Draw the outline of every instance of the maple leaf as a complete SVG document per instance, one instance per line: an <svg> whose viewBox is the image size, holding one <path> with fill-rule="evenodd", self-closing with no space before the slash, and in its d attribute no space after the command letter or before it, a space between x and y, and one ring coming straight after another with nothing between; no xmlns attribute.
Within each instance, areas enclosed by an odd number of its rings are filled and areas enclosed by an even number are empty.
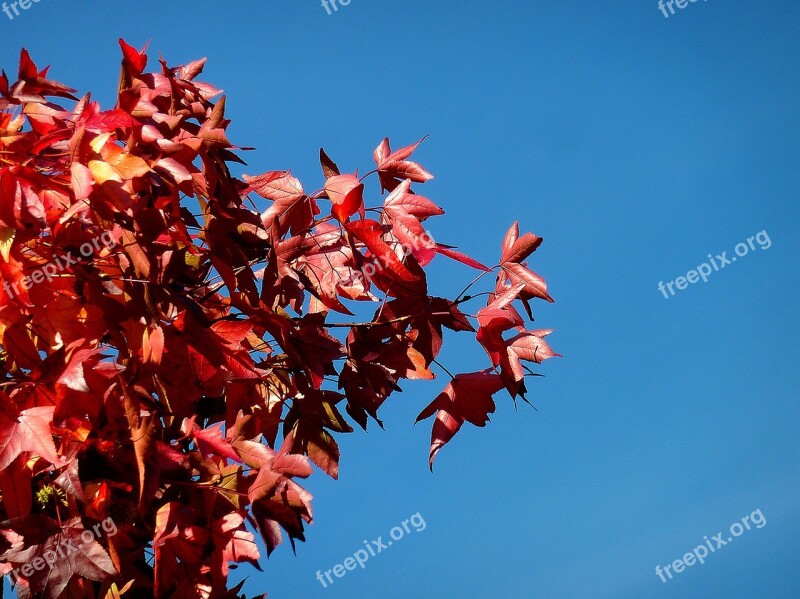
<svg viewBox="0 0 800 599"><path fill-rule="evenodd" d="M310 228L314 218L320 212L315 201L307 197L299 180L292 176L289 171L274 171L255 177L243 177L252 190L265 199L271 200L273 204L261 215L261 220L265 229L269 231L277 224L279 229L278 236L286 232L298 233Z"/></svg>
<svg viewBox="0 0 800 599"><path fill-rule="evenodd" d="M146 67L147 61L146 48L141 51L136 50L135 48L126 43L123 39L119 39L119 43L122 49L124 58L123 61L124 68L129 70L136 74L142 73Z"/></svg>
<svg viewBox="0 0 800 599"><path fill-rule="evenodd" d="M202 455L206 457L213 455L237 461L241 461L241 459L230 443L224 436L222 431L223 423L219 423L213 426L204 429L200 427L192 420L186 419L181 428L184 433L194 439Z"/></svg>
<svg viewBox="0 0 800 599"><path fill-rule="evenodd" d="M491 272L491 269L473 258L467 255L457 251L450 247L440 244L436 244L436 252L447 257L478 270L485 272Z"/></svg>
<svg viewBox="0 0 800 599"><path fill-rule="evenodd" d="M215 548L213 560L214 566L213 571L220 574L223 578L227 578L229 571L229 562L239 563L247 562L261 570L259 563L260 555L253 535L247 531L244 525L245 518L240 513L230 513L213 523L210 529Z"/></svg>
<svg viewBox="0 0 800 599"><path fill-rule="evenodd" d="M465 421L469 422L479 427L484 427L495 409L493 395L504 387L499 376L487 371L456 375L441 394L422 411L417 418L417 423L437 413L432 432L429 462L431 470L436 455L457 433Z"/></svg>
<svg viewBox="0 0 800 599"><path fill-rule="evenodd" d="M509 288L499 295L495 296L493 300L477 314L479 327L476 337L478 341L484 348L491 359L494 366L500 365L501 356L505 351L506 344L503 335L508 330L514 328L520 329L525 322L513 306L512 302L523 288L523 284L518 284Z"/></svg>
<svg viewBox="0 0 800 599"><path fill-rule="evenodd" d="M333 204L332 213L340 222L347 222L351 216L363 208L363 199L364 185L361 183L356 175L346 174L348 175L334 175L327 180L324 189Z"/></svg>
<svg viewBox="0 0 800 599"><path fill-rule="evenodd" d="M305 454L321 469L334 479L338 479L340 453L338 445L331 434L324 428L341 433L352 432L352 428L335 406L344 399L343 395L332 391L308 390L306 394L298 394L291 410L287 413L284 425L285 430L289 430L283 447L295 454ZM301 474L306 472L302 469Z"/></svg>
<svg viewBox="0 0 800 599"><path fill-rule="evenodd" d="M384 207L385 214L391 224L394 235L411 253L421 266L426 266L437 253L437 247L432 238L423 227L422 222L432 216L444 214L442 210L426 198L410 193L411 179L406 179L385 200Z"/></svg>
<svg viewBox="0 0 800 599"><path fill-rule="evenodd" d="M91 116L87 113L85 122L83 123L87 130L103 133L118 129L132 128L137 124L137 120L132 117L129 113L121 110L110 110L104 112L94 111Z"/></svg>
<svg viewBox="0 0 800 599"><path fill-rule="evenodd" d="M95 183L91 169L82 163L75 162L70 166L71 178L71 186L75 196L76 200L85 200L89 198Z"/></svg>
<svg viewBox="0 0 800 599"><path fill-rule="evenodd" d="M377 221L367 219L348 224L347 229L365 245L382 266L388 267L397 278L404 282L411 282L419 280L398 257L394 250L389 246L383 238L385 231Z"/></svg>
<svg viewBox="0 0 800 599"><path fill-rule="evenodd" d="M423 183L434 178L431 174L416 162L407 160L424 140L424 138L415 144L399 149L392 153L389 138L385 138L374 152L374 159L377 166L381 185L384 190L392 191L401 184L403 180L409 179L415 182Z"/></svg>
<svg viewBox="0 0 800 599"><path fill-rule="evenodd" d="M522 294L527 286L523 281L499 290L499 294L493 294L487 306L481 309L477 314L479 327L476 337L478 341L484 348L495 366L499 366L501 378L512 397L525 394L524 378L525 372L520 360L524 360L540 363L546 359L560 355L554 352L543 338L553 331L526 331L523 326L523 320L512 304ZM519 333L511 339L506 339L503 334L512 329L516 329Z"/></svg>
<svg viewBox="0 0 800 599"><path fill-rule="evenodd" d="M14 86L15 90L13 93L16 98L20 100L34 101L45 96L56 96L76 100L72 94L75 90L57 82L46 79L48 69L46 68L40 71L33 61L27 50L22 49L20 58L19 73L19 81L25 85L20 85ZM31 96L38 96L39 98L31 98Z"/></svg>
<svg viewBox="0 0 800 599"><path fill-rule="evenodd" d="M501 263L521 263L542 244L543 239L531 233L526 233L520 239L519 232L519 224L516 220L507 232L502 245L502 252Z"/></svg>
<svg viewBox="0 0 800 599"><path fill-rule="evenodd" d="M5 393L0 392L0 470L5 470L22 452L30 452L41 457L54 464L58 464L60 460L53 442L51 427L55 406L45 406L32 408L19 412Z"/></svg>
<svg viewBox="0 0 800 599"><path fill-rule="evenodd" d="M524 373L519 360L526 360L540 364L545 360L554 357L561 357L561 355L553 351L544 338L552 332L552 330L539 330L537 331L525 331L507 341L507 348L509 361L512 369L518 381L524 377Z"/></svg>
<svg viewBox="0 0 800 599"><path fill-rule="evenodd" d="M88 580L103 581L115 576L117 572L108 554L97 541L94 533L85 529L78 517L61 524L48 517L34 515L8 521L0 524L0 531L8 540L10 531L22 537L25 541L14 544L0 556L2 560L16 566L19 577L16 582L19 590L25 589L21 596L29 596L34 593L47 599L56 599L60 597L72 579L78 577ZM22 566L41 563L48 567L35 569L30 577L19 571Z"/></svg>
<svg viewBox="0 0 800 599"><path fill-rule="evenodd" d="M422 196L411 193L411 179L406 179L384 200L384 207L387 213L395 215L400 214L406 214L417 218L423 220L433 216L442 215L446 212L439 207L430 200Z"/></svg>
<svg viewBox="0 0 800 599"><path fill-rule="evenodd" d="M546 282L541 276L528 269L523 261L541 245L543 239L528 232L519 238L519 226L516 221L507 233L502 246L502 256L500 264L505 274L513 284L522 283L526 284L519 296L524 300L536 298L544 299L550 303L554 302L553 298L549 295ZM530 310L527 303L525 304L530 316ZM502 284L503 279L499 279L498 285Z"/></svg>

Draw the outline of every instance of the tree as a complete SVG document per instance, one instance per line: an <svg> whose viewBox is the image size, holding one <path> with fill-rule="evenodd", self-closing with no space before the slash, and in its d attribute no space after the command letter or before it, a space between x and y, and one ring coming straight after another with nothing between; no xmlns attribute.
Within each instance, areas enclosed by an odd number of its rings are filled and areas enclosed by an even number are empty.
<svg viewBox="0 0 800 599"><path fill-rule="evenodd" d="M512 226L503 240L500 263L492 269L434 239L423 226L444 211L411 188L433 176L411 158L419 143L393 151L387 138L374 151L375 168L365 176L345 173L321 150L324 187L310 194L288 170L235 179L228 166L240 161L226 135L225 100L213 86L196 80L205 61L146 73L147 55L121 41L123 59L117 105L112 111L52 80L22 51L17 82L0 75L0 376L0 519L0 573L12 575L19 597L157 597L198 598L237 597L241 588L227 589L229 563L259 563L258 531L269 555L283 539L304 540L304 525L312 520L311 496L297 481L312 475L312 464L336 479L340 452L333 435L366 427L403 379L433 379L445 329L474 335L492 362L486 371L455 375L418 418L434 417L429 463L465 422L484 427L495 407L493 396L504 388L514 398L525 397L526 366L556 355L544 339L550 331L526 330L516 304L531 316L530 299L552 300L543 279L525 265L543 239ZM454 300L429 295L425 267L438 255L463 263L478 275ZM376 174L381 189L377 208L366 203L365 180ZM489 292L469 295L475 285L489 273L498 275ZM472 317L461 308L479 295L489 301Z"/></svg>

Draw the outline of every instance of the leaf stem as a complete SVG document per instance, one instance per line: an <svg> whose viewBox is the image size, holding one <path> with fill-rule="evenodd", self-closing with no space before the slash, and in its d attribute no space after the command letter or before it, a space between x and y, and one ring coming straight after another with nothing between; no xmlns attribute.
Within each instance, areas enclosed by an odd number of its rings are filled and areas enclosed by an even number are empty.
<svg viewBox="0 0 800 599"><path fill-rule="evenodd" d="M456 305L462 301L462 297L468 292L470 288L481 280L485 276L489 273L494 271L494 269L498 266L494 266L490 271L485 271L480 274L471 281L457 297L452 304Z"/></svg>
<svg viewBox="0 0 800 599"><path fill-rule="evenodd" d="M451 378L451 379L455 379L455 376L442 364L437 360L434 357L433 362L434 363L444 370Z"/></svg>

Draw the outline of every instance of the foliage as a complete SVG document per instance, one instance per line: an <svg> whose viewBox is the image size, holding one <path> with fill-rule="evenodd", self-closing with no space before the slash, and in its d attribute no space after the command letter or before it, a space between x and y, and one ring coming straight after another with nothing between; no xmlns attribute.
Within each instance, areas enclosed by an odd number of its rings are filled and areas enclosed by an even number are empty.
<svg viewBox="0 0 800 599"><path fill-rule="evenodd" d="M419 144L392 151L387 138L374 150L375 169L367 175L344 174L322 150L323 188L309 194L289 170L236 179L228 166L240 160L226 134L225 100L213 86L196 80L205 61L146 72L147 55L121 42L124 57L116 109L102 111L96 102L53 80L23 51L16 83L0 75L0 347L0 518L0 573L13 573L19 597L237 597L240 589L227 589L229 565L246 561L258 567L257 530L270 554L283 539L304 540L304 526L312 520L311 495L296 482L312 474L312 463L336 479L341 455L333 435L366 426L404 379L433 379L445 329L474 335L492 361L489 370L454 376L419 418L435 416L429 462L466 422L483 427L494 410L493 396L503 389L524 399L526 362L538 362L555 355L544 339L550 331L528 331L513 302L520 302L530 316L530 299L551 300L544 280L525 266L542 239L512 226L503 242L500 263L492 269L431 238L422 224L444 211L411 188L433 177L411 158ZM425 269L438 254L478 270L476 280L452 300L429 295ZM382 200L368 208L364 180L377 174ZM492 291L471 296L466 293L487 273L498 273ZM461 311L466 301L485 295L489 301L473 317ZM366 322L348 322L359 305L375 309Z"/></svg>

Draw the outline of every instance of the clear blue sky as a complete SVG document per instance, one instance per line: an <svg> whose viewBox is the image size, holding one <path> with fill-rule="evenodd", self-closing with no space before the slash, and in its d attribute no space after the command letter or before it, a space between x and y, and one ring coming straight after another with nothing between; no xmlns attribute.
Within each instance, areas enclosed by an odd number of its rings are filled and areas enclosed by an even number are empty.
<svg viewBox="0 0 800 599"><path fill-rule="evenodd" d="M226 89L235 142L259 148L248 155L250 173L290 167L311 187L319 178L316 152L321 145L345 168L369 168L371 151L384 135L404 144L429 134L419 158L437 176L425 192L450 213L432 228L437 240L459 245L487 263L496 259L500 237L514 219L546 239L531 265L548 279L557 304L536 306L538 325L557 329L551 341L566 358L543 365L547 377L530 382L538 412L502 398L492 423L484 431L468 427L439 455L433 476L426 467L430 423L413 427L414 417L445 382L410 385L383 412L387 428L344 438L341 481L332 482L319 472L309 482L317 520L295 557L287 544L266 563L264 575L244 567L250 593L267 589L272 599L431 598L794 598L800 596L800 449L798 393L798 191L800 115L800 4L791 0L710 0L693 3L666 19L653 0L602 2L355 0L330 17L316 0L121 2L43 0L12 21L0 12L1 64L12 73L23 45L59 79L112 103L118 75L118 36L163 54L174 64L205 55L211 59L205 77ZM408 536L325 590L315 576L419 511L428 528ZM657 288L701 263L766 229L772 243L666 300ZM767 521L664 584L655 572L758 508ZM461 372L483 367L486 359L476 347L456 341L442 361ZM472 273L438 263L436 286L459 290Z"/></svg>

